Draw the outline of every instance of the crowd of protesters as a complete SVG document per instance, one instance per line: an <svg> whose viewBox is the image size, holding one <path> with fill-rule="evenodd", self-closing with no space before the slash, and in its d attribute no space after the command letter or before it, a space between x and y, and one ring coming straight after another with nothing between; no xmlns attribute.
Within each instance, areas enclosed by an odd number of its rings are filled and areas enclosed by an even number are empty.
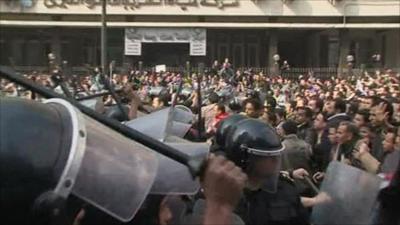
<svg viewBox="0 0 400 225"><path fill-rule="evenodd" d="M389 160L391 154L397 154L395 150L400 150L400 131L398 127L400 120L400 74L388 70L378 71L374 74L343 75L324 80L312 75L306 74L293 80L278 76L252 72L251 70L234 72L228 60L221 65L215 62L209 71L205 71L199 78L197 73L152 72L133 70L128 74L114 73L111 77L101 78L99 69L94 70L86 76L70 76L64 81L75 96L81 97L104 91L105 87L104 83L109 81L115 90L121 90L119 95L130 110L130 120L137 116L137 109L149 113L169 105L175 96L180 82L184 82L177 98L178 103L188 106L196 115L200 109L197 89L200 84L203 122L202 133L195 134L207 137L212 136L221 120L234 113L241 113L253 118L258 118L275 127L287 145L304 149L304 158L307 168L322 172L330 160L340 160L375 173L383 167L385 160ZM30 91L2 79L0 86L0 95L11 96L19 96L32 99L41 99ZM33 72L24 76L45 87L53 88L62 93L54 77L44 73ZM116 103L111 95L104 95L101 103L103 112ZM300 160L295 153L292 157L288 149L288 162ZM296 161L290 163L297 165Z"/></svg>
<svg viewBox="0 0 400 225"><path fill-rule="evenodd" d="M221 121L233 114L240 114L259 119L275 127L285 147L282 163L282 169L288 172L293 177L301 181L304 176L311 176L315 183L320 183L330 161L339 161L374 174L394 172L400 159L400 74L389 70L378 70L373 74L345 74L327 79L318 78L318 74L305 74L295 79L288 79L282 76L254 72L250 69L246 71L234 71L228 60L221 65L214 63L210 70L200 74L195 73L155 72L132 70L127 74L115 73L108 77L103 78L97 68L86 76L70 76L64 79L68 88L77 98L105 91L108 81L117 92L127 110L129 119L134 119L142 114L150 113L169 106L175 98L178 104L186 105L197 115L201 109L202 119L201 123L193 122L194 128L188 136L193 136L195 141L200 139L211 141ZM4 96L17 96L40 100L39 96L2 79L0 87L0 93ZM24 76L41 85L63 92L53 75L32 73ZM104 95L96 104L95 110L105 114L116 105L116 100L110 95ZM298 181L298 188L304 197L302 201L304 206L312 206L316 204L314 198L308 198L307 188Z"/></svg>

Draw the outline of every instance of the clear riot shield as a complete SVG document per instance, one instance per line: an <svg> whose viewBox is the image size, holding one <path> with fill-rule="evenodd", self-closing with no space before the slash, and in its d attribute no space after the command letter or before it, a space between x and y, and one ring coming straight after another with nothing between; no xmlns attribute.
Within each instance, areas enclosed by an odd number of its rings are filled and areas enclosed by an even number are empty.
<svg viewBox="0 0 400 225"><path fill-rule="evenodd" d="M174 107L173 116L172 120L178 122L191 124L194 118L194 116L192 112L188 107L182 105L178 105Z"/></svg>
<svg viewBox="0 0 400 225"><path fill-rule="evenodd" d="M152 194L157 194L180 195L186 194L189 195L194 194L200 189L200 184L198 180L193 179L187 167L180 163L170 159L162 155L158 154L159 161L159 165L156 178L150 192ZM193 157L206 157L209 151L209 146L205 143L167 143L169 142L165 143Z"/></svg>
<svg viewBox="0 0 400 225"><path fill-rule="evenodd" d="M192 122L194 118L192 111L188 108L184 106L180 105L179 105L172 108L171 109L168 119L165 137L172 136L183 138L192 126Z"/></svg>
<svg viewBox="0 0 400 225"><path fill-rule="evenodd" d="M104 105L102 100L101 97L96 98L92 99L91 99L80 101L80 105L81 104L89 108L98 112L103 112L104 110Z"/></svg>
<svg viewBox="0 0 400 225"><path fill-rule="evenodd" d="M174 136L178 137L183 138L190 129L192 126L192 124L190 124L179 122L174 121L173 120L172 125L169 131L167 131L169 136Z"/></svg>
<svg viewBox="0 0 400 225"><path fill-rule="evenodd" d="M166 136L172 136L183 137L188 132L192 125L193 115L191 111L187 108L183 106L177 106L174 108L166 108L152 113L135 119L128 122L124 124L129 127L152 137L158 140L165 141Z"/></svg>
<svg viewBox="0 0 400 225"><path fill-rule="evenodd" d="M168 122L170 108L167 108L160 110L127 122L124 124L129 127L147 135L155 139L160 140L164 140L167 127L167 120Z"/></svg>
<svg viewBox="0 0 400 225"><path fill-rule="evenodd" d="M148 194L152 186L155 179L158 167L158 160L156 154L150 149L121 135L89 117L85 116L85 121L87 133L86 149L82 161L78 175L73 186L72 193L82 199L110 215L124 222L130 221L138 210Z"/></svg>
<svg viewBox="0 0 400 225"><path fill-rule="evenodd" d="M126 125L132 128L164 142L169 145L193 157L206 157L209 151L209 146L205 143L192 143L182 138L190 128L193 115L191 111L185 107L179 106L173 108L168 108L155 112L143 117L127 122ZM187 167L160 154L156 154L159 162L157 175L151 190L150 194L167 194L172 195L191 194L195 194L200 187L199 182L192 177Z"/></svg>
<svg viewBox="0 0 400 225"><path fill-rule="evenodd" d="M345 225L349 224L353 225L364 224L371 224L372 219L372 215L382 180L378 177L353 167L337 162L331 162L328 168L318 196L316 198L323 199L322 202L314 207L312 213L312 223L316 225Z"/></svg>

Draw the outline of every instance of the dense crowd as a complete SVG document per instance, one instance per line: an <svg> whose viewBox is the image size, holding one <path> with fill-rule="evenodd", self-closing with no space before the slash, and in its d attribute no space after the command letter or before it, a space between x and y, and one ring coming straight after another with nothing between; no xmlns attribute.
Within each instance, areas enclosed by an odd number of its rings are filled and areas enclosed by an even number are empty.
<svg viewBox="0 0 400 225"><path fill-rule="evenodd" d="M108 94L98 98L93 108L98 111L121 121L135 118L167 107L176 99L177 103L187 106L197 115L201 109L202 121L193 121L193 127L185 137L194 140L205 140L213 144L215 134L222 121L233 114L241 114L247 117L258 119L274 127L279 135L285 148L282 160L282 169L295 179L296 186L301 196L302 204L306 207L311 207L317 204L317 199L310 194L310 189L303 181L304 177L311 177L316 184L320 184L324 177L328 164L333 161L339 161L373 174L383 173L389 176L396 170L400 157L400 74L389 70L378 70L373 74L346 74L328 79L318 78L318 74L305 74L294 80L279 76L253 72L251 69L246 71L234 71L228 61L220 66L216 62L210 70L200 74L196 73L153 72L133 70L126 74L115 73L103 79L98 68L86 76L64 76L65 83L69 91L77 98L107 91L107 81L116 90L129 118L123 118L115 106L116 100ZM0 89L3 96L19 96L40 101L41 97L2 79ZM36 73L24 75L33 81L62 93L56 78L59 74L51 75Z"/></svg>
<svg viewBox="0 0 400 225"><path fill-rule="evenodd" d="M201 105L203 121L202 132L194 135L209 139L215 132L219 122L231 114L240 113L252 118L258 118L275 127L286 144L295 148L301 146L309 150L304 151L306 161L293 164L318 171L323 171L330 160L339 159L357 167L376 172L381 164L392 154L396 154L400 147L400 132L397 128L400 122L400 74L389 70L381 71L377 70L375 74L367 73L349 76L344 75L323 80L311 75L300 75L297 80L285 79L284 77L252 72L251 70L234 72L228 60L223 64L214 63L211 70L199 75L195 73L154 72L131 70L129 74L115 73L103 79L98 68L86 76L71 75L63 79L70 90L77 98L105 91L104 83L110 81L129 113L130 120L138 116L138 111L149 113L170 105L176 94L181 81L183 85L177 97L177 104L187 105L196 115L199 111L198 86L201 86ZM2 95L23 97L31 99L41 99L30 91L2 79L0 88ZM62 91L55 77L60 75L33 72L24 76L45 87L53 88L62 94ZM105 114L116 103L111 95L104 95L96 104L102 106L95 108ZM373 167L360 159L367 158L376 160ZM289 161L298 161L298 157L291 157L288 150Z"/></svg>

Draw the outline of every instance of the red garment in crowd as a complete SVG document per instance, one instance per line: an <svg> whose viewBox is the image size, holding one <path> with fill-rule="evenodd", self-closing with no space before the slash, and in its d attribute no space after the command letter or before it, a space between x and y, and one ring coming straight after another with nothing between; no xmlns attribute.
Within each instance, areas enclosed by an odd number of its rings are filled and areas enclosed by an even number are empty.
<svg viewBox="0 0 400 225"><path fill-rule="evenodd" d="M228 113L224 112L226 113L221 113L216 115L213 119L211 123L209 128L207 129L207 133L215 133L217 129L220 122L229 116L229 113Z"/></svg>

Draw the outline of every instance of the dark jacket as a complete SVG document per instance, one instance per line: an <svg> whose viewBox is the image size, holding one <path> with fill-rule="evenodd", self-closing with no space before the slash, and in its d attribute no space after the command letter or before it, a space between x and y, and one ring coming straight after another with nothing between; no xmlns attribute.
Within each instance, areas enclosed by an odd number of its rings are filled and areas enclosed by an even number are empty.
<svg viewBox="0 0 400 225"><path fill-rule="evenodd" d="M352 153L355 149L357 145L358 145L360 140L356 137L349 141L338 146L337 152L335 155L335 160L340 161L342 161L342 159L346 159L350 161L351 166L353 166L358 168L363 169L361 162L358 159L354 158Z"/></svg>
<svg viewBox="0 0 400 225"><path fill-rule="evenodd" d="M298 138L302 139L303 140L311 145L313 142L313 136L312 123L310 122L306 123L303 124L299 125L298 124L298 129L297 134Z"/></svg>
<svg viewBox="0 0 400 225"><path fill-rule="evenodd" d="M374 156L378 161L382 162L384 158L383 143L383 141L385 137L384 133L386 128L382 127L378 127L380 128L375 128L373 132L374 132L374 136L371 141L372 146L371 151L372 156Z"/></svg>
<svg viewBox="0 0 400 225"><path fill-rule="evenodd" d="M310 169L311 147L310 145L303 140L298 138L295 134L290 134L292 135L287 135L282 142L285 148L283 152L282 161L282 170L291 170L301 168L308 170Z"/></svg>
<svg viewBox="0 0 400 225"><path fill-rule="evenodd" d="M278 182L277 193L269 193L262 190L254 191L245 190L243 197L236 208L235 213L240 216L246 225L304 225L309 224L307 212L301 203L299 195L293 182L281 176Z"/></svg>
<svg viewBox="0 0 400 225"><path fill-rule="evenodd" d="M328 138L328 130L324 130L322 135L320 141L318 141L318 135L315 131L315 141L312 146L312 151L313 153L311 159L312 163L312 167L315 172L320 171L325 171L330 161L331 145L331 144Z"/></svg>

